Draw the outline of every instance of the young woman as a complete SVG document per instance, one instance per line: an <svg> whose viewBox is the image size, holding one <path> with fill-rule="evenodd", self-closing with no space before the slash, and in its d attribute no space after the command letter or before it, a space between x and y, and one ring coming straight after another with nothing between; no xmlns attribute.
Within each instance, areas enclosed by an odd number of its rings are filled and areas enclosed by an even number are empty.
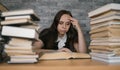
<svg viewBox="0 0 120 70"><path fill-rule="evenodd" d="M59 11L56 15L52 24L50 28L45 29L42 31L41 32L39 35L40 40L34 43L34 45L37 49L38 48L45 50L55 50L69 52L78 52L85 53L86 51L86 46L82 31L81 30L80 26L78 22L74 17L73 19L71 12L64 10L60 10L62 11Z"/></svg>

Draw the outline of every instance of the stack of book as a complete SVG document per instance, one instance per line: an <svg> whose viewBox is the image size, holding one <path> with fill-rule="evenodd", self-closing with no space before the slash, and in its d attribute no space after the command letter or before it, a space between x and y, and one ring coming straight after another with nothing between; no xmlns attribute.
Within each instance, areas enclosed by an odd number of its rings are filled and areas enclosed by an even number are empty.
<svg viewBox="0 0 120 70"><path fill-rule="evenodd" d="M0 62L3 62L4 61L4 57L6 57L6 55L5 55L3 50L5 41L3 37L2 35L1 37L1 32L2 28L1 23L2 20L1 13L5 11L8 11L7 7L6 7L2 4L0 2Z"/></svg>
<svg viewBox="0 0 120 70"><path fill-rule="evenodd" d="M119 57L120 53L120 4L112 3L105 5L95 10L88 13L88 15L90 18L90 26L91 24L90 36L91 40L89 48L90 48L91 52L90 55L91 53L92 59L94 59L99 60L107 62L112 63L120 62L120 55Z"/></svg>
<svg viewBox="0 0 120 70"><path fill-rule="evenodd" d="M38 29L41 27L36 23L35 22L35 21L39 21L39 18L35 13L33 9L27 9L25 10L18 10L12 11L2 12L1 16L5 18L3 19L5 20L1 21L2 29L2 35L5 36L11 37L11 40L7 43L9 44L5 44L5 48L4 50L8 55L9 57L10 55L10 61L9 59L8 63L34 63L38 61L37 59L40 57L34 52L32 48L33 48L32 44L33 40L38 40Z"/></svg>

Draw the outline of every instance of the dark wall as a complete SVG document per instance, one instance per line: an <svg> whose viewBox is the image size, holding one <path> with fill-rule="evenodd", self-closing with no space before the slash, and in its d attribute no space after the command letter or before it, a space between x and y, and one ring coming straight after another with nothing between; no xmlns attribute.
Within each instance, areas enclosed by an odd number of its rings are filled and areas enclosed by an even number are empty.
<svg viewBox="0 0 120 70"><path fill-rule="evenodd" d="M88 14L88 12L89 12L106 4L116 2L116 3L120 3L120 0L0 0L1 3L3 4L10 10L22 9L26 9L30 8L34 9L39 17L40 17L41 21L38 22L42 28L42 29L50 26L52 22L55 15L59 10L64 9L68 10L72 12L73 16L74 17L79 20L79 22L81 25L82 29L84 33L87 44L88 45L89 45L90 39L89 40L89 35L88 33L90 29Z"/></svg>

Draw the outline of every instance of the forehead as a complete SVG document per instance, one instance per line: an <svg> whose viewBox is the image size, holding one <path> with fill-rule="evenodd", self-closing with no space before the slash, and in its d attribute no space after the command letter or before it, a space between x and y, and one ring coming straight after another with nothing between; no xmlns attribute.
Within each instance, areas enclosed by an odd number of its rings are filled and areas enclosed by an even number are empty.
<svg viewBox="0 0 120 70"><path fill-rule="evenodd" d="M67 14L65 14L61 16L60 21L69 21L69 18L71 18L71 16Z"/></svg>

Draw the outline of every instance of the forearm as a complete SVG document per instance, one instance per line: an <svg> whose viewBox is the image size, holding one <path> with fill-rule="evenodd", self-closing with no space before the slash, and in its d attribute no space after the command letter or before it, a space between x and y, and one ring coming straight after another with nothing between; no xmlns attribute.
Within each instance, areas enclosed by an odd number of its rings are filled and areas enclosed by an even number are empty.
<svg viewBox="0 0 120 70"><path fill-rule="evenodd" d="M83 34L83 33L80 28L76 31L78 31L78 48L79 50L78 51L82 53L86 53L86 45L85 40Z"/></svg>

